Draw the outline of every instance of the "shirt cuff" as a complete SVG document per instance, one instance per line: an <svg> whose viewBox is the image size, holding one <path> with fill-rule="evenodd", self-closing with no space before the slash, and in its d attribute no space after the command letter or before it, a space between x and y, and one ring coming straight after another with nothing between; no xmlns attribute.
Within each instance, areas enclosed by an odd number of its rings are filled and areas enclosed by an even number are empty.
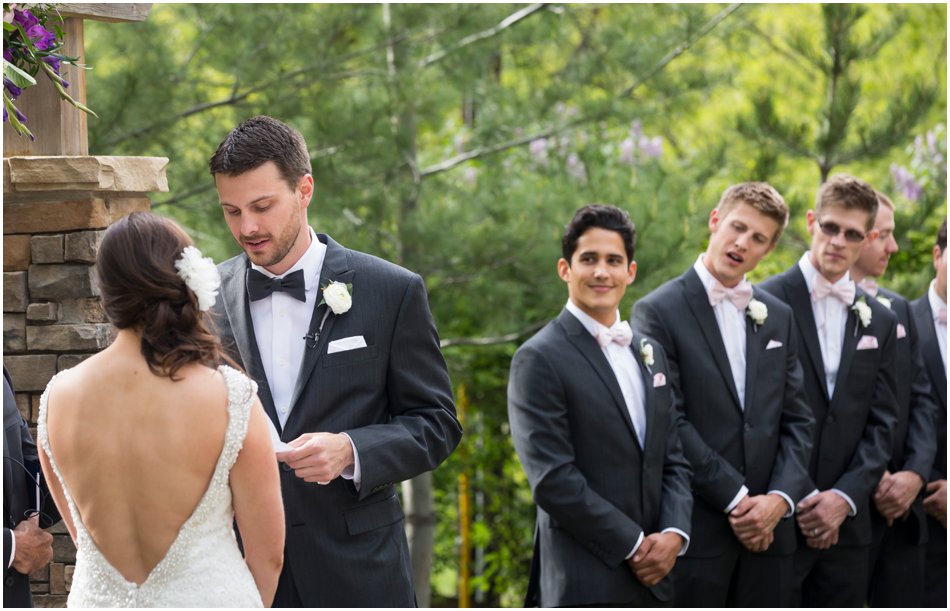
<svg viewBox="0 0 950 611"><path fill-rule="evenodd" d="M16 538L14 530L10 528L10 557L7 568L9 569L12 565L16 554L15 550L16 548Z"/></svg>
<svg viewBox="0 0 950 611"><path fill-rule="evenodd" d="M342 433L350 442L354 458L354 464L345 468L341 474L342 478L352 481L357 491L360 491L361 479L361 468L359 456L357 449L351 437L347 433Z"/></svg>
<svg viewBox="0 0 950 611"><path fill-rule="evenodd" d="M853 517L857 514L857 510L856 506L852 500L847 494L840 490L832 487L831 491L839 495L846 501L850 508L849 517Z"/></svg>
<svg viewBox="0 0 950 611"><path fill-rule="evenodd" d="M737 494L730 503L725 510L725 513L730 513L749 492L749 490L746 485L742 485Z"/></svg>
<svg viewBox="0 0 950 611"><path fill-rule="evenodd" d="M800 500L804 501L818 494L819 490L816 488ZM796 511L797 513L798 509L796 506Z"/></svg>
<svg viewBox="0 0 950 611"><path fill-rule="evenodd" d="M783 519L790 517L794 514L795 505L790 497L785 493L779 490L772 490L767 493L779 495L788 504L789 510L783 515Z"/></svg>
<svg viewBox="0 0 950 611"><path fill-rule="evenodd" d="M625 558L625 559L629 560L636 552L638 550L644 539L644 534L642 530L633 548L630 552Z"/></svg>
<svg viewBox="0 0 950 611"><path fill-rule="evenodd" d="M688 535L684 532L677 528L671 527L662 530L661 532L666 533L671 532L680 535L684 540L680 552L676 555L679 557L685 555L689 545L690 539Z"/></svg>

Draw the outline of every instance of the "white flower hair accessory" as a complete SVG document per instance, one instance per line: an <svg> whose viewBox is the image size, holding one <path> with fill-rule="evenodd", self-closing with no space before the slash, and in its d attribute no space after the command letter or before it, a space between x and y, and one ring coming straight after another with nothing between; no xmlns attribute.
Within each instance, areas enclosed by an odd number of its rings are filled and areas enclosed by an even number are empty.
<svg viewBox="0 0 950 611"><path fill-rule="evenodd" d="M757 332L758 327L764 324L768 316L768 310L766 304L753 298L749 301L746 312L752 320L754 324L754 332Z"/></svg>
<svg viewBox="0 0 950 611"><path fill-rule="evenodd" d="M351 285L347 285L337 281L335 281L322 288L323 296L321 303L326 303L329 308L334 314L339 315L348 311L352 305L352 298L350 293Z"/></svg>
<svg viewBox="0 0 950 611"><path fill-rule="evenodd" d="M214 305L220 283L220 277L216 266L210 257L203 257L201 252L195 246L186 246L174 264L178 274L192 292L194 292L198 300L199 311L207 311Z"/></svg>

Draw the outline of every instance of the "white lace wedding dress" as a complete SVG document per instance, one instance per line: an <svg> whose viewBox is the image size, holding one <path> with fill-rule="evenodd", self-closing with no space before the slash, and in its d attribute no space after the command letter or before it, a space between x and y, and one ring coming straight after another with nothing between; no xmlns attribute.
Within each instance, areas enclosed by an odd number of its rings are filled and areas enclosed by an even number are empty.
<svg viewBox="0 0 950 611"><path fill-rule="evenodd" d="M81 607L262 607L262 602L257 587L237 545L233 529L232 495L229 485L229 474L245 439L250 411L257 389L256 384L238 371L222 365L219 370L225 378L228 391L228 424L224 444L208 487L193 513L184 523L165 556L154 568L142 584L136 584L125 579L100 552L85 527L51 451L46 425L47 396L56 378L52 379L41 397L37 431L39 440L63 488L77 536L77 553L75 570L67 605Z"/></svg>

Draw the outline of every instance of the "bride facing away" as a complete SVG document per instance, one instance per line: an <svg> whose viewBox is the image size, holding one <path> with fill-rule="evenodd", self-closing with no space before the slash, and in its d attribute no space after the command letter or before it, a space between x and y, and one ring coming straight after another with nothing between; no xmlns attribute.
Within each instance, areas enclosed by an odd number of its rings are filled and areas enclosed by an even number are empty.
<svg viewBox="0 0 950 611"><path fill-rule="evenodd" d="M277 466L256 384L236 369L217 363L226 360L207 316L219 282L212 260L201 257L188 235L172 220L136 211L106 230L97 258L97 271L104 310L118 332L110 347L54 377L41 398L38 433L43 472L78 550L68 605L90 607L122 606L241 607L271 605L283 561L284 521ZM244 550L242 555L233 530L235 519Z"/></svg>

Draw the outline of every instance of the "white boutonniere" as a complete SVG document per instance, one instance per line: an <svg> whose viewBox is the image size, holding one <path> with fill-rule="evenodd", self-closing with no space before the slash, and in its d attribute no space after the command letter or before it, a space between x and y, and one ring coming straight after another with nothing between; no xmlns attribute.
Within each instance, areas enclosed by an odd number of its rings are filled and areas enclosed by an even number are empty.
<svg viewBox="0 0 950 611"><path fill-rule="evenodd" d="M768 310L766 304L753 298L749 301L746 312L752 320L754 324L753 328L754 332L757 332L758 327L764 324L768 316Z"/></svg>
<svg viewBox="0 0 950 611"><path fill-rule="evenodd" d="M339 315L347 312L352 307L352 298L351 294L352 286L335 281L322 288L323 297L318 306L325 303L334 314Z"/></svg>
<svg viewBox="0 0 950 611"><path fill-rule="evenodd" d="M889 309L892 309L892 300L880 294L876 296L877 301Z"/></svg>
<svg viewBox="0 0 950 611"><path fill-rule="evenodd" d="M652 345L644 337L640 342L640 355L645 365L649 368L654 364L654 350Z"/></svg>
<svg viewBox="0 0 950 611"><path fill-rule="evenodd" d="M864 296L862 296L852 305L851 309L855 312L862 327L867 328L871 321L872 315L872 311L869 305L868 305ZM856 337L858 330L858 325L856 322L854 333Z"/></svg>
<svg viewBox="0 0 950 611"><path fill-rule="evenodd" d="M207 311L214 305L218 289L220 285L220 279L217 268L210 257L203 257L201 252L195 247L189 245L183 249L181 254L174 264L178 274L190 290L197 296L199 311Z"/></svg>

